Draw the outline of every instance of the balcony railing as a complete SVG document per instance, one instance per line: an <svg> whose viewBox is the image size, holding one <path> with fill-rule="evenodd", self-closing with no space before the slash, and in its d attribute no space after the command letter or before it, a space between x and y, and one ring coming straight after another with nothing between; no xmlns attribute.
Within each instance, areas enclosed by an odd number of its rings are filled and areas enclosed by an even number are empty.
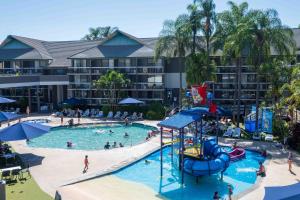
<svg viewBox="0 0 300 200"><path fill-rule="evenodd" d="M17 69L5 68L1 68L0 71L0 75L3 76L12 76L29 75L37 75L42 74L42 69L32 68L21 68Z"/></svg>

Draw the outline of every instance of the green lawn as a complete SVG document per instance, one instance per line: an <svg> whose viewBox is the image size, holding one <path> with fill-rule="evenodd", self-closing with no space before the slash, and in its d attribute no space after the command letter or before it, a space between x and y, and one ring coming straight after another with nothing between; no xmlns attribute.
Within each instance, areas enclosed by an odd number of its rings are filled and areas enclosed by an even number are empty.
<svg viewBox="0 0 300 200"><path fill-rule="evenodd" d="M22 181L18 180L17 182L8 184L6 186L6 199L11 200L53 200L53 198L51 197L40 189L40 188L37 184L32 177Z"/></svg>

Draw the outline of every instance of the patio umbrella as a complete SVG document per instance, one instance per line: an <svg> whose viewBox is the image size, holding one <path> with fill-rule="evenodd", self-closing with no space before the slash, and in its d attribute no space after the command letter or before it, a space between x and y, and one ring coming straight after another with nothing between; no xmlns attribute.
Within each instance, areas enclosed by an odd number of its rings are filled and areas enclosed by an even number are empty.
<svg viewBox="0 0 300 200"><path fill-rule="evenodd" d="M0 111L0 122L7 121L20 118L22 116L11 112L4 112Z"/></svg>
<svg viewBox="0 0 300 200"><path fill-rule="evenodd" d="M0 131L0 140L3 141L12 141L30 139L41 136L49 131L51 127L37 123L25 122L21 122L16 124L15 124L4 129Z"/></svg>
<svg viewBox="0 0 300 200"><path fill-rule="evenodd" d="M6 98L4 97L0 97L0 104L11 103L15 102L15 100Z"/></svg>
<svg viewBox="0 0 300 200"><path fill-rule="evenodd" d="M300 184L298 181L298 183L291 185L284 186L270 187L265 187L265 193L264 200L295 200L300 199Z"/></svg>
<svg viewBox="0 0 300 200"><path fill-rule="evenodd" d="M128 98L121 100L118 104L122 105L127 104L142 104L145 102L132 98Z"/></svg>

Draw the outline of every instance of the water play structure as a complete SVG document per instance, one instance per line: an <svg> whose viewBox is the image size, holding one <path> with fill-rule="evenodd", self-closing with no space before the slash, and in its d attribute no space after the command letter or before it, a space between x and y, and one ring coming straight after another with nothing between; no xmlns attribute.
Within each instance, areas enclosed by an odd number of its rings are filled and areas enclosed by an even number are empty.
<svg viewBox="0 0 300 200"><path fill-rule="evenodd" d="M214 174L221 173L221 178L223 177L223 173L228 167L230 163L230 155L226 152L218 145L219 117L226 116L226 114L220 108L216 109L216 112L211 113L209 107L205 106L200 107L195 107L187 110L183 110L158 124L160 127L161 146L160 157L160 173L163 177L163 155L162 150L165 145L171 145L171 160L176 166L178 162L178 169L181 170L181 183L184 184L184 172L196 177ZM216 123L217 123L215 132L216 136L210 139L203 135L203 117L206 116L216 117ZM167 144L163 143L163 138L165 134L169 134L171 141ZM189 126L194 127L192 133L188 133L186 132L185 128ZM168 132L164 131L166 129L170 130ZM173 157L177 157L179 159L173 159ZM192 134L192 137L187 135Z"/></svg>
<svg viewBox="0 0 300 200"><path fill-rule="evenodd" d="M203 158L201 159L197 159L192 157L188 157L188 156L184 158L184 171L194 176L198 176L209 175L221 172L222 173L227 169L230 163L230 158L229 154L222 149L216 142L214 139L210 139L203 142L204 147Z"/></svg>

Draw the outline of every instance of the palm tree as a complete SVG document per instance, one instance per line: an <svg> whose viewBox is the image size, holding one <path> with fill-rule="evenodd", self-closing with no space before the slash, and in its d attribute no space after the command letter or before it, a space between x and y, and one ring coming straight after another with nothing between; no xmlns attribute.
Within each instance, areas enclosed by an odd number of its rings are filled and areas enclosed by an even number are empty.
<svg viewBox="0 0 300 200"><path fill-rule="evenodd" d="M209 63L210 49L210 45L214 30L217 18L215 10L215 4L213 0L198 0L200 9L200 13L199 13L201 20L201 31L203 34L205 39L207 58L207 66Z"/></svg>
<svg viewBox="0 0 300 200"><path fill-rule="evenodd" d="M234 103L236 106L236 101L238 102L237 115L237 126L239 127L240 120L241 88L241 71L242 59L245 55L245 50L248 44L249 37L247 38L249 30L248 8L248 4L245 2L238 5L231 1L229 1L230 10L222 12L217 16L218 20L216 31L213 41L214 49L219 49L223 50L223 56L225 60L232 59L234 60L236 67L236 80L234 96Z"/></svg>
<svg viewBox="0 0 300 200"><path fill-rule="evenodd" d="M249 44L250 46L250 53L251 61L255 68L257 74L256 77L256 133L258 132L259 98L259 84L260 72L263 65L268 63L272 53L272 49L274 49L274 53L281 56L289 58L294 52L295 46L295 42L293 38L293 31L288 27L283 25L278 15L277 10L269 9L264 11L260 10L254 10L249 13L249 17L251 21L251 26L250 32L248 32L250 40ZM272 67L270 70L273 71Z"/></svg>
<svg viewBox="0 0 300 200"><path fill-rule="evenodd" d="M193 4L188 5L187 9L189 13L189 17L188 26L190 26L192 33L193 38L192 39L192 45L191 54L195 54L196 48L196 40L197 32L200 30L201 26L201 17L199 7L195 0L194 0Z"/></svg>
<svg viewBox="0 0 300 200"><path fill-rule="evenodd" d="M119 28L116 27L106 26L104 27L99 27L93 28L89 28L89 34L85 35L82 39L83 40L96 40L103 39L107 37Z"/></svg>
<svg viewBox="0 0 300 200"><path fill-rule="evenodd" d="M189 16L187 15L180 15L175 21L171 20L166 20L163 25L163 28L159 35L159 39L157 43L156 42L155 53L155 60L156 60L161 57L167 57L165 58L176 57L183 58L185 57L187 52L191 45L191 32L189 26L187 26L189 20ZM179 106L181 107L182 96L181 91L182 93L182 69L180 69L180 81L179 85L180 89L179 94Z"/></svg>
<svg viewBox="0 0 300 200"><path fill-rule="evenodd" d="M111 107L117 103L119 92L116 91L119 90L127 84L130 83L130 80L125 77L125 75L114 70L108 70L106 74L102 75L98 80L94 81L94 86L100 90L104 90L103 89L107 90L108 94L108 96Z"/></svg>

